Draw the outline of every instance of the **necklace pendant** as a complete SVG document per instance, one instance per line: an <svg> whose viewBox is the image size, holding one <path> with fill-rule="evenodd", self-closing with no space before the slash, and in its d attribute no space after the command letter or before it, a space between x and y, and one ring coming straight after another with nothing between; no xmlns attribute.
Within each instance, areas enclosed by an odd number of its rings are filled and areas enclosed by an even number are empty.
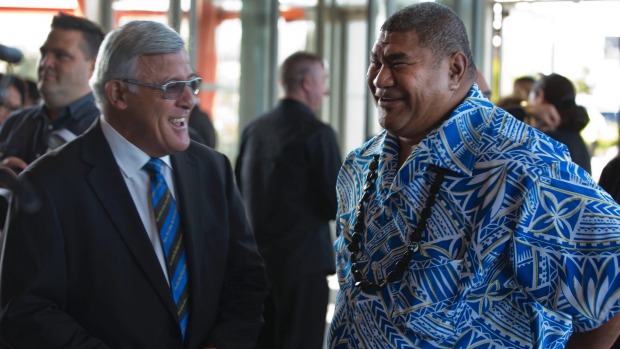
<svg viewBox="0 0 620 349"><path fill-rule="evenodd" d="M362 292L367 294L371 294L375 293L383 288L383 286L369 281L368 280L364 280L356 284L356 288L357 287L361 288Z"/></svg>
<svg viewBox="0 0 620 349"><path fill-rule="evenodd" d="M409 247L410 251L412 251L414 253L418 252L420 247L420 246L419 242L413 241L411 243L410 241Z"/></svg>

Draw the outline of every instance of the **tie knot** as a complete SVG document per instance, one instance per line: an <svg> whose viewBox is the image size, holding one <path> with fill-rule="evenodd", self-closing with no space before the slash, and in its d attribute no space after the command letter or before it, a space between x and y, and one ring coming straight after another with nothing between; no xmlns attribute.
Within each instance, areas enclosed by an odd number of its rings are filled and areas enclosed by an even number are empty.
<svg viewBox="0 0 620 349"><path fill-rule="evenodd" d="M162 171L163 161L158 158L151 158L143 167L149 174L154 175L162 173Z"/></svg>

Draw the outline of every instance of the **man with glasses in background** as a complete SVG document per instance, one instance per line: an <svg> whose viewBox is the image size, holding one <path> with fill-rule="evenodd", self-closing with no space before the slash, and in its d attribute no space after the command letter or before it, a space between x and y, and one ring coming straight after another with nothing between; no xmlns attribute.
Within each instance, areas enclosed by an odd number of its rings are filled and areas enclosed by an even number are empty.
<svg viewBox="0 0 620 349"><path fill-rule="evenodd" d="M111 32L104 41L95 68L91 85L102 114L97 124L72 142L43 156L21 173L20 178L29 183L41 202L41 209L33 213L18 211L8 232L0 284L0 339L12 348L184 348L253 349L262 323L262 303L267 293L264 266L245 215L243 203L236 187L231 166L226 156L189 138L188 121L201 81L192 70L183 40L174 30L160 23L149 21L133 21Z"/></svg>
<svg viewBox="0 0 620 349"><path fill-rule="evenodd" d="M92 74L99 47L104 37L104 33L98 25L86 19L60 13L53 18L50 32L45 42L40 49L41 55L38 68L38 88L44 103L15 112L3 125L0 134L0 157L2 164L18 172L22 170L30 163L47 152L75 138L91 126L99 114L88 82Z"/></svg>

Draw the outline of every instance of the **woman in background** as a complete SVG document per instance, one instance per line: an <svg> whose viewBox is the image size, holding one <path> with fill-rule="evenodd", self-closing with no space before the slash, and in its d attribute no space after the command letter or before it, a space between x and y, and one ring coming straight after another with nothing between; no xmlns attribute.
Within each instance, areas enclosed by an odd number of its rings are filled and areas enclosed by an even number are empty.
<svg viewBox="0 0 620 349"><path fill-rule="evenodd" d="M575 90L572 82L565 77L556 73L548 75L543 75L534 84L530 97L531 116L528 118L528 122L541 130L554 139L566 145L574 162L591 174L591 155L580 133L585 128L589 121L589 117L585 108L576 104L575 97ZM554 122L548 120L558 119Z"/></svg>

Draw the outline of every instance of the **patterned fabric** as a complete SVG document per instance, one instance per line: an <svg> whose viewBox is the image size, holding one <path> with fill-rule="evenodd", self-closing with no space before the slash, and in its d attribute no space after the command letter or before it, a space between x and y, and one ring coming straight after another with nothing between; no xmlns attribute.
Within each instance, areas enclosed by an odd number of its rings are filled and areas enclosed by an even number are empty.
<svg viewBox="0 0 620 349"><path fill-rule="evenodd" d="M161 172L161 169L164 164L160 159L153 158L143 167L151 175L151 195L157 226L159 230L163 249L166 259L171 289L174 301L177 306L178 316L183 337L185 336L188 318L188 305L189 293L186 258L182 232L179 224L180 220L175 201L168 188L165 178Z"/></svg>
<svg viewBox="0 0 620 349"><path fill-rule="evenodd" d="M329 335L329 348L400 348L564 348L572 330L585 331L601 325L619 311L620 263L620 208L592 179L585 171L570 161L566 147L493 106L474 85L464 101L440 127L432 132L417 146L401 168L397 171L398 140L384 132L349 154L341 170L338 181L339 206L336 243L338 275L340 287ZM367 294L356 288L350 270L350 253L347 248L355 220L356 205L362 195L369 164L374 154L380 154L377 185L365 208L365 231L359 260L365 277L374 282L382 282L406 249L406 239L419 220L437 167L448 170L424 232L420 251L414 255L403 278L374 293Z"/></svg>

